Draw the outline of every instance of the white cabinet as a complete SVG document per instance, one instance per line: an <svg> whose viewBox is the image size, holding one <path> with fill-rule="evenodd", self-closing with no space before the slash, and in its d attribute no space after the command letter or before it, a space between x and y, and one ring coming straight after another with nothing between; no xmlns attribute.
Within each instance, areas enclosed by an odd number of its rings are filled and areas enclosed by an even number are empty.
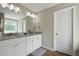
<svg viewBox="0 0 79 59"><path fill-rule="evenodd" d="M26 47L27 52L26 53L27 55L31 53L32 51L32 45L33 43L31 37L27 37L27 38L26 42L27 40L26 45L27 49Z"/></svg>
<svg viewBox="0 0 79 59"><path fill-rule="evenodd" d="M41 47L41 42L42 38L41 35L35 35L31 36L25 37L14 39L11 41L9 42L13 42L8 44L8 43L7 41L7 45L0 45L0 56L23 56L27 55L31 53L40 47Z"/></svg>
<svg viewBox="0 0 79 59"><path fill-rule="evenodd" d="M40 46L41 48L41 37L42 39L41 35L35 35L33 41L33 50L35 50L39 48Z"/></svg>
<svg viewBox="0 0 79 59"><path fill-rule="evenodd" d="M0 56L25 56L26 55L25 52L26 54L25 49L25 40L24 39L26 38L20 38L16 39L12 39L15 40L14 42L9 44L7 42L7 45L4 45L0 46Z"/></svg>
<svg viewBox="0 0 79 59"><path fill-rule="evenodd" d="M37 36L38 40L38 45L37 43L38 47L40 47L42 46L42 35L39 35Z"/></svg>
<svg viewBox="0 0 79 59"><path fill-rule="evenodd" d="M14 45L13 46L13 56L25 56L25 42L19 42Z"/></svg>
<svg viewBox="0 0 79 59"><path fill-rule="evenodd" d="M0 56L12 56L12 46L11 45L8 45L4 46L0 46Z"/></svg>
<svg viewBox="0 0 79 59"><path fill-rule="evenodd" d="M41 47L41 42L42 38L41 35L33 35L35 36L31 36L27 37L27 41L26 39L27 43L27 49L26 47L27 53L26 51L27 55L31 53L37 49Z"/></svg>
<svg viewBox="0 0 79 59"><path fill-rule="evenodd" d="M5 46L7 45L0 47L0 56L25 56L26 55L25 52L25 42L20 42L13 44L9 45Z"/></svg>

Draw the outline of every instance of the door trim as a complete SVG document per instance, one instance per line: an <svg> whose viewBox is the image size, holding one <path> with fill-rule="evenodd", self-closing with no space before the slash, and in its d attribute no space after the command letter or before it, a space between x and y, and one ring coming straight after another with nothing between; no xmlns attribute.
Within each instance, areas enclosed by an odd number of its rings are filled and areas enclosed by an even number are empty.
<svg viewBox="0 0 79 59"><path fill-rule="evenodd" d="M72 22L73 25L72 26L73 30L72 28L72 33L73 45L73 49L72 53L74 54L71 54L76 56L76 48L77 48L75 44L76 44L77 36L77 6L73 6L71 7L70 7L62 9L60 10L68 9L72 9L72 13L73 11L72 16L73 16L72 20L73 24ZM56 22L55 18L55 14L56 10L53 14L54 14L54 23L53 21L54 25L54 34L53 32L54 36L53 45L53 50L56 51L56 37L55 32L56 34L55 28L56 30L55 26ZM58 11L59 11L59 10L58 9ZM75 36L75 34L76 34L76 35Z"/></svg>

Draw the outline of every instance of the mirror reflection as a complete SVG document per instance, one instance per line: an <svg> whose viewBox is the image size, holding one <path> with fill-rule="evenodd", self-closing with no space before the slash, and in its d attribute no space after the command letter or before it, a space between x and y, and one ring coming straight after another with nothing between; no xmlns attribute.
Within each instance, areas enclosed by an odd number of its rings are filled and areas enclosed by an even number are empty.
<svg viewBox="0 0 79 59"><path fill-rule="evenodd" d="M32 12L28 9L26 7L26 9L19 5L20 4L14 4L8 3L6 4L0 4L0 32L2 32L4 34L17 33L33 33L38 31L36 31L39 27L40 29L39 22L35 20L37 20L37 16ZM22 12L22 10L23 10L23 11Z"/></svg>

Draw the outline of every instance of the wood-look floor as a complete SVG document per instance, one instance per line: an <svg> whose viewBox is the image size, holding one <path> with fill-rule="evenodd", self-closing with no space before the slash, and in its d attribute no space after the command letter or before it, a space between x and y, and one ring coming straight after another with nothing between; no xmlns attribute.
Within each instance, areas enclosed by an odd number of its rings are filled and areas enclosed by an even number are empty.
<svg viewBox="0 0 79 59"><path fill-rule="evenodd" d="M60 52L56 52L58 51L54 52L49 50L46 50L48 51L44 53L43 56L68 56L68 55Z"/></svg>
<svg viewBox="0 0 79 59"><path fill-rule="evenodd" d="M51 51L47 49L42 47L42 48L46 50L46 52L41 56L70 56L68 55L67 54L56 51ZM27 56L36 56L38 55L34 55L30 54Z"/></svg>
<svg viewBox="0 0 79 59"><path fill-rule="evenodd" d="M64 53L58 52L57 51L55 52L56 51L51 51L47 49L46 48L47 51L42 55L45 56L70 56Z"/></svg>

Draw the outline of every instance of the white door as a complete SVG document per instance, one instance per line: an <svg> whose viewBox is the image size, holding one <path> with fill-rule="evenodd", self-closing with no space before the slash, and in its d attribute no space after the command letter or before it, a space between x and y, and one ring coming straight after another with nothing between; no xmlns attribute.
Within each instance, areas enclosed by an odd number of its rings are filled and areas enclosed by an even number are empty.
<svg viewBox="0 0 79 59"><path fill-rule="evenodd" d="M73 20L72 16L73 18L72 14L73 16L73 12L72 8L68 8L70 9L65 9L57 11L54 13L54 24L55 22L54 26L55 30L54 28L55 32L54 33L56 41L55 40L56 44L56 50L60 52L66 53L72 55L73 44L73 40L72 36L73 32L72 34L73 28L72 30L73 26L72 28L73 24Z"/></svg>

